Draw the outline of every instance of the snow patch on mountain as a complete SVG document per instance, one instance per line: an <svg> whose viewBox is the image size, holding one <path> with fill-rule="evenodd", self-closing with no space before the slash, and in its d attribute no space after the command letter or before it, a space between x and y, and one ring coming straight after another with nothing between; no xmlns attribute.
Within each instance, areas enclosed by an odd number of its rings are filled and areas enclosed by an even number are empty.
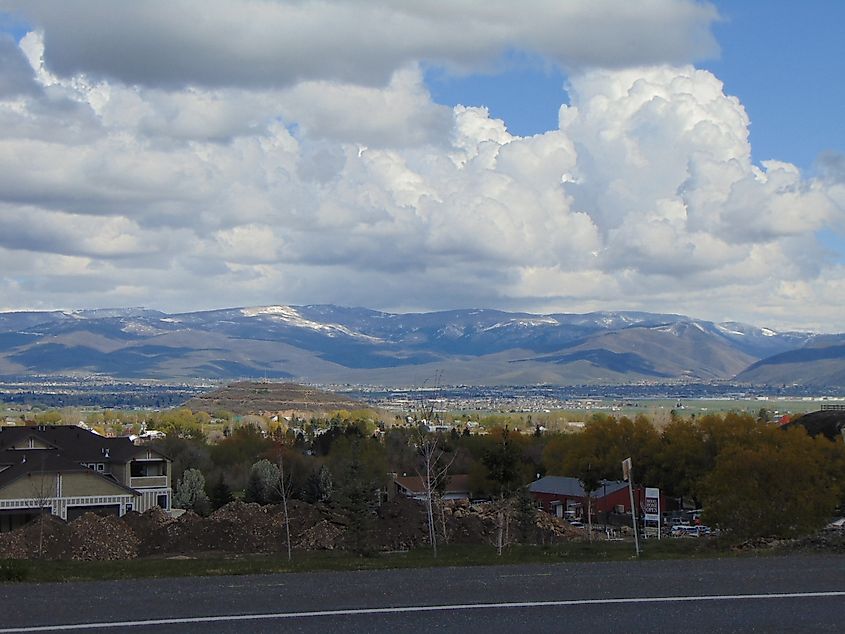
<svg viewBox="0 0 845 634"><path fill-rule="evenodd" d="M348 328L339 324L318 322L305 318L293 307L277 305L275 306L253 307L240 309L241 314L247 318L262 317L285 323L295 327L304 328L320 332L330 337L342 335L375 343L380 343L384 340Z"/></svg>
<svg viewBox="0 0 845 634"><path fill-rule="evenodd" d="M121 331L131 334L149 336L153 336L165 333L166 331L152 326L148 324L144 324L139 322L127 322L121 329Z"/></svg>
<svg viewBox="0 0 845 634"><path fill-rule="evenodd" d="M739 336L746 336L746 333L732 328L725 324L714 324L717 329L721 332L728 335Z"/></svg>
<svg viewBox="0 0 845 634"><path fill-rule="evenodd" d="M561 324L555 318L539 316L535 318L519 318L496 323L479 330L485 332L510 327L529 328L549 326L557 326Z"/></svg>

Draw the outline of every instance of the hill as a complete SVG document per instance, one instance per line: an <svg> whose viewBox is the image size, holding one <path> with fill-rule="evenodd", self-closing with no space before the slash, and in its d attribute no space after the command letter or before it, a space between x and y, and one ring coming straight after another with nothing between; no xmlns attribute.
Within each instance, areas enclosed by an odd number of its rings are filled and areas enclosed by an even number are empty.
<svg viewBox="0 0 845 634"><path fill-rule="evenodd" d="M807 345L797 349L789 350L755 362L737 376L738 381L761 385L797 385L808 387L845 386L845 335L814 337Z"/></svg>
<svg viewBox="0 0 845 634"><path fill-rule="evenodd" d="M237 382L232 384L195 397L186 402L185 406L194 411L203 411L210 414L222 410L239 415L254 414L260 412L282 412L286 411L305 412L328 412L344 409L364 409L368 405L334 393L292 383L258 382Z"/></svg>

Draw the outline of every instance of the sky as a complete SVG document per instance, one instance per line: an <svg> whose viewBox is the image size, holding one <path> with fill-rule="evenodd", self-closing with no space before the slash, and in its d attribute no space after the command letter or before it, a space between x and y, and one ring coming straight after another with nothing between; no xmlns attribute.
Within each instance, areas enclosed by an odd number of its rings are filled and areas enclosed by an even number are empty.
<svg viewBox="0 0 845 634"><path fill-rule="evenodd" d="M137 4L92 0L0 0L0 311L140 306L173 312L242 306L331 303L400 312L465 308L494 308L542 313L629 310L678 313L716 321L738 321L781 329L845 332L845 126L842 122L845 2L649 0L514 1L436 0L401 3L386 0L149 0Z"/></svg>

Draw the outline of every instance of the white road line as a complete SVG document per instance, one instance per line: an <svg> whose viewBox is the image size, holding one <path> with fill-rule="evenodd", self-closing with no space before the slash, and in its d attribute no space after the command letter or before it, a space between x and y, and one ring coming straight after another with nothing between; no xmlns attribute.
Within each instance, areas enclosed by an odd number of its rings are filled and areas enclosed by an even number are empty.
<svg viewBox="0 0 845 634"><path fill-rule="evenodd" d="M594 605L665 603L707 601L766 600L772 599L845 597L845 591L829 591L825 592L807 592L760 594L645 597L543 601L415 606L326 610L317 611L227 615L102 622L48 625L0 629L0 634L15 633L104 629L126 627L225 622L343 616L467 610L517 608L582 606Z"/></svg>

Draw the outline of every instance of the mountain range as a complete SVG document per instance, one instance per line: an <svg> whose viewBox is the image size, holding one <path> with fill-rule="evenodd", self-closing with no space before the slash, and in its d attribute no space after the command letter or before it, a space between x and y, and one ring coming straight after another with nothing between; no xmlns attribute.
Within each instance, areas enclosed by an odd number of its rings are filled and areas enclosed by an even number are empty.
<svg viewBox="0 0 845 634"><path fill-rule="evenodd" d="M258 378L291 379L314 382L417 386L439 373L441 382L454 385L611 384L643 382L728 381L759 385L845 386L845 335L819 335L801 332L781 332L734 322L716 323L678 315L637 312L604 312L544 315L477 309L401 314L329 305L269 306L171 314L142 308L0 313L0 375L94 375L165 380Z"/></svg>

